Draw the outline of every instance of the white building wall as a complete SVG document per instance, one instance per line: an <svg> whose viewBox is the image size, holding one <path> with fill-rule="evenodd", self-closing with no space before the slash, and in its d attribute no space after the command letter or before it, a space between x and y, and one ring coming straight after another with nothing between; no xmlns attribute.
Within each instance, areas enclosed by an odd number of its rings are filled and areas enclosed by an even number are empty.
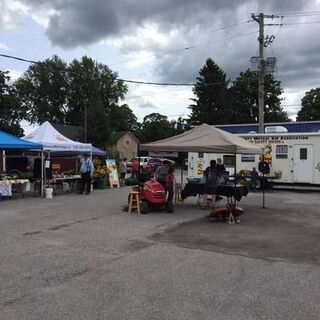
<svg viewBox="0 0 320 320"><path fill-rule="evenodd" d="M305 166L299 166L299 170L312 170L312 179L307 183L320 184L320 133L288 133L286 134L270 134L240 135L245 139L262 147L271 146L271 161L270 165L271 171L271 177L280 172L282 173L281 178L274 181L278 182L289 183L294 182L294 170L298 167L294 160L294 150L295 146L300 146L301 149L305 149L304 146L310 146L313 151L313 155L312 164ZM211 159L223 158L229 155L219 154L204 154L200 154L200 159L198 153L189 153L189 160L188 177L198 177L202 175L201 168L205 169L209 164ZM258 167L259 159L259 155L255 155L251 156L238 154L236 157L236 163L237 173L241 170L252 170L253 167ZM234 170L232 166L225 165L227 169L232 175ZM309 149L308 151L308 157L311 156ZM252 162L248 160L253 160Z"/></svg>

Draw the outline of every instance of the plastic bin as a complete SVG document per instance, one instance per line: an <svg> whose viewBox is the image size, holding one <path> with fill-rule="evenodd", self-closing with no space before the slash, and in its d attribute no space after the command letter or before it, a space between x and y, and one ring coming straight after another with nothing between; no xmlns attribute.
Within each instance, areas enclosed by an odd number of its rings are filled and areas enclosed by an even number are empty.
<svg viewBox="0 0 320 320"><path fill-rule="evenodd" d="M70 192L70 184L67 182L62 182L62 186L63 192Z"/></svg>
<svg viewBox="0 0 320 320"><path fill-rule="evenodd" d="M46 199L52 199L53 197L53 188L46 188L45 191L45 195Z"/></svg>

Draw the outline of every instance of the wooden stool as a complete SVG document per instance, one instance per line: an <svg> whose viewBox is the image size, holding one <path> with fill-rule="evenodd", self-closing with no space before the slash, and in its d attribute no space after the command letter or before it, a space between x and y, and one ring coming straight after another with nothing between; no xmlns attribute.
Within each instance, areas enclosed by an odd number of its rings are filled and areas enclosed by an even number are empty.
<svg viewBox="0 0 320 320"><path fill-rule="evenodd" d="M176 204L183 201L182 198L181 193L182 189L181 185L177 185L175 189L174 200L175 204Z"/></svg>
<svg viewBox="0 0 320 320"><path fill-rule="evenodd" d="M231 211L230 212L228 219L228 224L235 224L235 219Z"/></svg>
<svg viewBox="0 0 320 320"><path fill-rule="evenodd" d="M139 215L141 212L140 205L140 201L139 192L132 191L129 195L129 204L128 213L132 213L135 209Z"/></svg>

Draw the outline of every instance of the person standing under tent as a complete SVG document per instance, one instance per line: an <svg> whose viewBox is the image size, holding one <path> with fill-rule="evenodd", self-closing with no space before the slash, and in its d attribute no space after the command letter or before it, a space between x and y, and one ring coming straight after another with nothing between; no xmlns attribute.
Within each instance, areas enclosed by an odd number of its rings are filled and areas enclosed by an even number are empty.
<svg viewBox="0 0 320 320"><path fill-rule="evenodd" d="M217 166L216 164L217 172L217 186L220 185L224 185L226 181L225 175L226 171L226 169L223 163L221 158L217 158ZM222 197L217 195L216 197L216 201L223 199Z"/></svg>
<svg viewBox="0 0 320 320"><path fill-rule="evenodd" d="M206 180L205 183L203 199L203 203L202 208L206 208L208 205L208 200L207 196L210 195L212 196L212 207L214 207L215 201L216 201L215 196L218 180L218 172L216 162L216 160L212 160L210 161L210 165L204 172L204 176Z"/></svg>
<svg viewBox="0 0 320 320"><path fill-rule="evenodd" d="M257 187L258 183L259 176L257 171L255 167L253 167L251 173L250 185L251 189L252 192L256 192Z"/></svg>
<svg viewBox="0 0 320 320"><path fill-rule="evenodd" d="M226 169L223 163L222 164L222 160L221 158L217 158L217 163L216 165L218 177L219 183L220 184L223 184L224 180L224 174L226 170ZM220 182L221 180L221 183Z"/></svg>
<svg viewBox="0 0 320 320"><path fill-rule="evenodd" d="M94 169L94 165L91 159L90 160L90 155L86 154L85 154L81 162L80 168L81 180L79 194L83 194L84 190L86 195L90 194L91 190L91 183L93 175Z"/></svg>
<svg viewBox="0 0 320 320"><path fill-rule="evenodd" d="M170 167L172 168L169 168L165 179L166 181L166 188L167 198L166 205L166 209L168 213L172 213L173 211L173 199L175 187L175 183L174 168Z"/></svg>
<svg viewBox="0 0 320 320"><path fill-rule="evenodd" d="M127 158L123 158L121 162L120 163L120 181L123 186L125 186L125 178L127 171Z"/></svg>
<svg viewBox="0 0 320 320"><path fill-rule="evenodd" d="M165 189L166 187L166 177L168 173L168 161L163 161L163 163L159 166L157 168L155 172L155 176L156 180L157 181L161 184L162 184Z"/></svg>

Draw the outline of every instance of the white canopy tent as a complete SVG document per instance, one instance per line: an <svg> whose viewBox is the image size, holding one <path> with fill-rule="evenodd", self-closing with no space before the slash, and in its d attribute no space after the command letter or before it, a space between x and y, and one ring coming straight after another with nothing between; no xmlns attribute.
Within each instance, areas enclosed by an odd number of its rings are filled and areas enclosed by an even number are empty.
<svg viewBox="0 0 320 320"><path fill-rule="evenodd" d="M140 145L140 150L151 151L166 151L189 152L223 153L232 154L258 154L262 153L262 149L238 136L219 129L207 124L202 124L195 127L190 130L176 136L161 140Z"/></svg>
<svg viewBox="0 0 320 320"><path fill-rule="evenodd" d="M41 194L43 197L44 191L44 184L45 180L44 175L44 151L48 152L50 158L50 152L53 151L88 152L92 156L92 145L87 143L83 143L74 141L64 136L60 133L47 121L34 130L34 131L23 137L23 139L32 142L40 144L43 146L43 149L41 157Z"/></svg>
<svg viewBox="0 0 320 320"><path fill-rule="evenodd" d="M87 143L83 143L74 141L64 136L60 133L47 121L39 127L29 134L22 138L25 140L30 141L36 143L42 144L43 150L52 151L84 151L90 153L92 152L92 145Z"/></svg>

